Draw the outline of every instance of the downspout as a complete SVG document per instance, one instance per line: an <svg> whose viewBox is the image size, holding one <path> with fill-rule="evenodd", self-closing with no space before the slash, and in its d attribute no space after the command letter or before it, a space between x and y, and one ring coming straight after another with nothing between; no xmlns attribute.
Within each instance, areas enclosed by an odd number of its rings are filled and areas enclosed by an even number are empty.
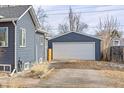
<svg viewBox="0 0 124 93"><path fill-rule="evenodd" d="M15 31L15 36L14 34L15 38L15 59L14 57L15 64L15 68L14 68L16 72L17 70L17 66L16 53L17 53L16 48L16 32L17 26L15 22L16 21L12 21L13 25L14 23Z"/></svg>
<svg viewBox="0 0 124 93"><path fill-rule="evenodd" d="M44 61L47 61L47 45L46 34L44 32Z"/></svg>
<svg viewBox="0 0 124 93"><path fill-rule="evenodd" d="M37 45L36 43L35 49L36 53L35 51L36 55L36 62L38 65L38 50Z"/></svg>
<svg viewBox="0 0 124 93"><path fill-rule="evenodd" d="M43 59L45 62L46 58L45 60L46 56L46 45L45 34L43 34L44 40L44 45L43 43L44 49Z"/></svg>

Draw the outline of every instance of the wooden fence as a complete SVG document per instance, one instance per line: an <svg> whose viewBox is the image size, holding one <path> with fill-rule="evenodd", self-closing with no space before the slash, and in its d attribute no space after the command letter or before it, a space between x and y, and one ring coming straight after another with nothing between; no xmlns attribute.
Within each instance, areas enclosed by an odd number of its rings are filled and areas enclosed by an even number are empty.
<svg viewBox="0 0 124 93"><path fill-rule="evenodd" d="M124 62L124 46L112 46L110 50L110 57L111 61L116 62Z"/></svg>

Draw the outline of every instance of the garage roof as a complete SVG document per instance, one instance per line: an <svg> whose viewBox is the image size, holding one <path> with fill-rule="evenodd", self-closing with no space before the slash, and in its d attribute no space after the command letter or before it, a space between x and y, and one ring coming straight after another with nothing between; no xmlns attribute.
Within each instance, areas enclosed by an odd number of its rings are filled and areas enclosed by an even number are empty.
<svg viewBox="0 0 124 93"><path fill-rule="evenodd" d="M84 33L75 32L73 31L69 31L69 32L62 34L56 36L48 40L51 40L62 36L66 35L70 33L74 33L87 36L93 38L101 40L101 39L95 36Z"/></svg>

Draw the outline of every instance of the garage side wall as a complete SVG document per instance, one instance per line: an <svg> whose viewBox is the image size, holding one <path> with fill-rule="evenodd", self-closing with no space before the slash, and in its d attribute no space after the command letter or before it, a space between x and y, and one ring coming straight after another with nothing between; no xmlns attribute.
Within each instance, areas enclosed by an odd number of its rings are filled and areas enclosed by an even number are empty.
<svg viewBox="0 0 124 93"><path fill-rule="evenodd" d="M72 32L73 33L69 33L65 35L52 39L48 41L48 48L51 48L51 50L53 46L52 45L53 42L95 42L95 58L96 60L100 60L101 55L99 54L101 54L100 51L100 44L101 40L95 38L80 34Z"/></svg>

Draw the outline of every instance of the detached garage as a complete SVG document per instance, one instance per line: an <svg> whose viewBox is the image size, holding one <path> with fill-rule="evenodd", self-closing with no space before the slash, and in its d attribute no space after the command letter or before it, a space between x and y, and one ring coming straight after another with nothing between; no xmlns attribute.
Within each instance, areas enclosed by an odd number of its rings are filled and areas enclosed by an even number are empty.
<svg viewBox="0 0 124 93"><path fill-rule="evenodd" d="M52 50L52 56L53 60L63 60L67 59L67 60L71 59L84 60L100 60L100 42L101 40L93 36L91 36L89 35L76 32L69 32L64 34L51 39L48 42L48 48Z"/></svg>

